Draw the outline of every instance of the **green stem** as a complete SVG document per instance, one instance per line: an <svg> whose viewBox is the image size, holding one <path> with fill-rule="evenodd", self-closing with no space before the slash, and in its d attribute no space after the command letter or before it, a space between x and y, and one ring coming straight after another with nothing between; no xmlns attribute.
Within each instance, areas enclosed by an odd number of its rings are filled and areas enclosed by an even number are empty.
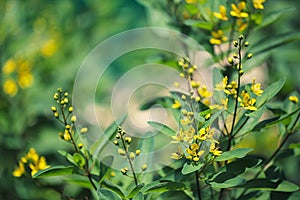
<svg viewBox="0 0 300 200"><path fill-rule="evenodd" d="M122 144L124 148L126 155L128 161L132 172L133 174L134 181L136 186L138 185L138 181L133 165L132 161L129 154L128 147L127 149L126 144L124 140L123 135L121 135L121 138Z"/></svg>
<svg viewBox="0 0 300 200"><path fill-rule="evenodd" d="M196 184L197 188L197 192L198 200L201 200L201 190L199 180L199 174L198 169L195 173Z"/></svg>

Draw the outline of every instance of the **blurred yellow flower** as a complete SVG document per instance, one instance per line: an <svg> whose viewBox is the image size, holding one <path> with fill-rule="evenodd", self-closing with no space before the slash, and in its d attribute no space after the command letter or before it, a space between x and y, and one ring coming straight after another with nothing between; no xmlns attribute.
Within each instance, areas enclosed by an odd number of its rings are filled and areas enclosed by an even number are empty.
<svg viewBox="0 0 300 200"><path fill-rule="evenodd" d="M197 3L198 0L185 0L186 3L191 4Z"/></svg>
<svg viewBox="0 0 300 200"><path fill-rule="evenodd" d="M289 101L293 102L294 103L298 104L299 100L297 96L289 96Z"/></svg>
<svg viewBox="0 0 300 200"><path fill-rule="evenodd" d="M222 30L216 30L218 31L214 31L210 34L212 34L212 38L210 39L210 43L213 44L218 45L222 43L227 41L228 40L226 36L224 36L224 34Z"/></svg>
<svg viewBox="0 0 300 200"><path fill-rule="evenodd" d="M226 7L222 5L219 6L219 11L221 12L217 13L219 12L215 12L213 13L216 18L226 21L228 20L228 17L226 15Z"/></svg>
<svg viewBox="0 0 300 200"><path fill-rule="evenodd" d="M253 4L254 8L259 9L264 9L264 5L262 4L266 1L264 0L253 0Z"/></svg>
<svg viewBox="0 0 300 200"><path fill-rule="evenodd" d="M57 42L57 41L53 39L49 39L51 40L46 41L43 45L41 49L41 54L46 57L50 57L56 52L58 47Z"/></svg>
<svg viewBox="0 0 300 200"><path fill-rule="evenodd" d="M218 156L222 154L222 152L220 149L219 151L214 142L212 142L210 146L210 151L213 155Z"/></svg>
<svg viewBox="0 0 300 200"><path fill-rule="evenodd" d="M181 107L181 105L179 101L175 100L174 105L173 103L172 108L176 109Z"/></svg>
<svg viewBox="0 0 300 200"><path fill-rule="evenodd" d="M241 32L242 32L247 28L248 24L247 22L243 22L243 20L242 19L238 19L237 21L238 31Z"/></svg>
<svg viewBox="0 0 300 200"><path fill-rule="evenodd" d="M18 168L17 166L13 172L13 176L17 177L21 177L25 172L25 168L23 163L20 161L19 162Z"/></svg>
<svg viewBox="0 0 300 200"><path fill-rule="evenodd" d="M12 97L16 95L18 90L18 87L15 81L14 80L9 78L9 79L6 80L3 85L3 89L5 93Z"/></svg>
<svg viewBox="0 0 300 200"><path fill-rule="evenodd" d="M198 88L198 92L201 97L203 98L207 98L212 96L212 93L208 91L207 87L206 86L206 85L201 86L203 87Z"/></svg>
<svg viewBox="0 0 300 200"><path fill-rule="evenodd" d="M51 166L47 165L46 160L44 156L39 156L34 148L30 148L30 149L26 155L22 157L20 161L19 162L19 166L15 168L15 169L13 172L13 176L18 177L22 176L25 172L25 168L24 164L27 163L28 163L28 165L31 170L31 174L32 176L39 171L50 167Z"/></svg>
<svg viewBox="0 0 300 200"><path fill-rule="evenodd" d="M2 69L2 72L7 75L13 73L16 69L17 64L16 64L15 60L11 59L10 59L8 60L7 60Z"/></svg>
<svg viewBox="0 0 300 200"><path fill-rule="evenodd" d="M33 82L33 77L31 73L25 72L26 73L19 74L18 82L19 86L23 89L23 88L27 88L31 86Z"/></svg>
<svg viewBox="0 0 300 200"><path fill-rule="evenodd" d="M237 6L235 4L231 4L232 10L230 11L230 15L234 17L241 18L247 18L249 16L248 13L242 11L246 8L246 3L244 1L240 1L242 2L239 2Z"/></svg>

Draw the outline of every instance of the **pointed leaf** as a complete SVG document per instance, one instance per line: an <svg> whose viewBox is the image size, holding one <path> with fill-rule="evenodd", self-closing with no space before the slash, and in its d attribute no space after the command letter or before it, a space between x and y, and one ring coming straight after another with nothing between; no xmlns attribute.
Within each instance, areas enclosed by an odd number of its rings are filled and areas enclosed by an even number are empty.
<svg viewBox="0 0 300 200"><path fill-rule="evenodd" d="M175 131L166 125L161 123L152 121L148 121L147 123L152 127L164 134L170 137L173 136L177 135L176 134L176 131Z"/></svg>
<svg viewBox="0 0 300 200"><path fill-rule="evenodd" d="M82 167L85 165L85 159L82 155L78 153L74 153L73 155L73 159L77 166Z"/></svg>
<svg viewBox="0 0 300 200"><path fill-rule="evenodd" d="M42 170L39 171L33 175L33 178L41 178L57 176L68 175L76 173L76 168L73 166L55 166Z"/></svg>
<svg viewBox="0 0 300 200"><path fill-rule="evenodd" d="M222 154L215 159L215 161L224 161L229 160L235 158L242 158L246 156L249 152L253 150L253 148L240 148L230 151L223 152Z"/></svg>
<svg viewBox="0 0 300 200"><path fill-rule="evenodd" d="M154 192L159 192L172 191L183 190L187 189L185 185L185 184L178 182L161 182L159 183L145 191L145 193Z"/></svg>
<svg viewBox="0 0 300 200"><path fill-rule="evenodd" d="M134 198L141 190L144 186L143 182L142 184L137 185L128 195L126 198L131 199L129 198Z"/></svg>
<svg viewBox="0 0 300 200"><path fill-rule="evenodd" d="M103 188L99 188L101 189L98 189L97 193L99 200L121 200L120 196L119 196L114 192L108 189Z"/></svg>
<svg viewBox="0 0 300 200"><path fill-rule="evenodd" d="M203 165L203 163L200 163L197 165L185 163L181 171L182 174L185 175L189 174L198 170L200 170Z"/></svg>

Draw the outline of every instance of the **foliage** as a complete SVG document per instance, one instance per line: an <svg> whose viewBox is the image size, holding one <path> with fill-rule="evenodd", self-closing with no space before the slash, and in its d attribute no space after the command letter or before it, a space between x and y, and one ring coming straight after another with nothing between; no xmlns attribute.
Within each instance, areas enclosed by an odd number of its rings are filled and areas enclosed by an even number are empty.
<svg viewBox="0 0 300 200"><path fill-rule="evenodd" d="M299 153L299 143L292 142L291 138L298 138L300 115L299 93L294 91L283 97L280 92L285 88L286 79L282 77L270 83L259 83L255 77L247 77L253 69L258 69L267 62L271 51L298 40L300 35L294 32L275 35L268 34L258 37L262 31L275 24L289 9L273 11L269 15L264 12L267 5L264 0L250 1L234 1L178 0L137 0L148 12L148 17L153 24L175 29L199 42L212 57L213 63L212 81L213 91L199 79L199 68L189 56L177 58L165 56L159 63L172 63L183 83L176 82L177 89L169 91L169 95L152 99L140 106L141 110L147 110L157 103L171 110L179 129L174 130L172 125L155 121L148 121L149 126L167 137L176 150L170 156L174 162L153 172L147 160L140 161L141 155L154 149L153 139L145 140L131 137L122 127L125 117L115 121L104 131L104 135L117 147L111 150L118 154L118 158L106 157L105 164L92 155L97 151L102 152L106 147L100 138L89 148L83 141L84 136L92 133L88 126L81 127L77 125L77 118L69 92L59 87L53 96L55 104L51 108L56 124L48 121L42 126L54 133L60 124L62 128L58 135L61 141L57 156L53 158L58 160L57 164L48 161L47 155L39 156L33 147L20 157L17 168L10 167L12 175L16 177L15 181L26 182L30 185L37 184L39 192L29 194L27 198L41 198L44 190L55 198L60 198L69 184L76 185L78 192L76 198L122 199L201 199L286 199L299 197L299 182L287 175L288 169L283 163L287 158L291 162L295 162ZM18 120L11 130L8 122L19 117L14 113L9 115L7 120L1 120L6 149L25 149L26 144L22 144L22 139L32 138L27 133L31 121L39 118L25 109L33 108L37 113L44 109L27 102L32 99L22 98L22 93L33 88L30 97L36 92L32 85L37 81L47 85L38 79L42 71L34 70L33 64L41 62L38 55L48 58L53 57L60 47L67 44L59 43L61 35L53 30L37 51L24 57L7 53L1 75L3 90L1 105L9 104L15 111L20 106L26 111L25 119ZM273 131L275 126L278 130L278 144L269 156L256 146L248 146L244 140L257 134L263 135ZM108 165L114 163L116 159L128 166L118 171ZM59 68L50 69L56 62L47 60L50 74L53 78ZM18 133L14 135L14 144L9 143L7 136L12 130ZM62 79L68 79L72 72L65 73L61 71ZM15 186L19 194L25 194L20 186ZM63 1L58 7L71 5ZM61 181L60 177L65 177L66 184ZM56 151L50 144L49 151ZM82 3L87 7L95 4ZM69 89L71 83L65 83ZM13 151L14 159L18 156ZM43 132L42 128L34 130ZM34 23L42 23L40 19ZM72 32L66 28L65 32Z"/></svg>

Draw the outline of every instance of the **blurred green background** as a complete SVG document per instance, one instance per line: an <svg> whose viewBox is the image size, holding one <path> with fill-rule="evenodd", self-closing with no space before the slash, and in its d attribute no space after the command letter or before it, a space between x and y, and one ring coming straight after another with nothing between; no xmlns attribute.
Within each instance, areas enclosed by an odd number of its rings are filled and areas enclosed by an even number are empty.
<svg viewBox="0 0 300 200"><path fill-rule="evenodd" d="M63 199L91 197L90 191L68 183L61 179L33 180L28 177L14 178L12 172L20 157L31 147L35 147L38 153L45 156L49 164L61 164L65 162L57 153L57 149L65 149L70 148L59 138L57 132L61 129L53 119L50 107L53 103L52 95L59 86L71 91L76 73L84 59L95 46L105 39L116 34L129 29L154 25L149 15L153 14L136 1L132 0L77 0L73 1L69 0L44 1L32 0L24 1L16 0L0 0L0 64L2 69L0 73L0 133L0 199ZM287 83L277 98L283 98L294 90L300 91L299 67L300 59L300 41L296 41L273 51L271 56L266 62L269 73L267 84L283 76L287 77ZM265 5L267 13L277 9L293 7L295 11L286 13L286 15L271 26L263 30L262 34L267 35L277 33L300 32L300 1L292 0L268 0ZM143 63L152 52L133 54L114 63L113 69L110 75L112 79L127 70L129 66L133 66L137 63ZM272 131L264 136L251 138L253 144L257 145L259 150L267 154L275 148L278 137L272 137ZM289 164L287 174L300 185L299 170L300 165L299 160ZM293 141L299 141L299 136L294 136ZM163 26L167 24L161 23L156 25ZM160 22L166 22L162 18Z"/></svg>

